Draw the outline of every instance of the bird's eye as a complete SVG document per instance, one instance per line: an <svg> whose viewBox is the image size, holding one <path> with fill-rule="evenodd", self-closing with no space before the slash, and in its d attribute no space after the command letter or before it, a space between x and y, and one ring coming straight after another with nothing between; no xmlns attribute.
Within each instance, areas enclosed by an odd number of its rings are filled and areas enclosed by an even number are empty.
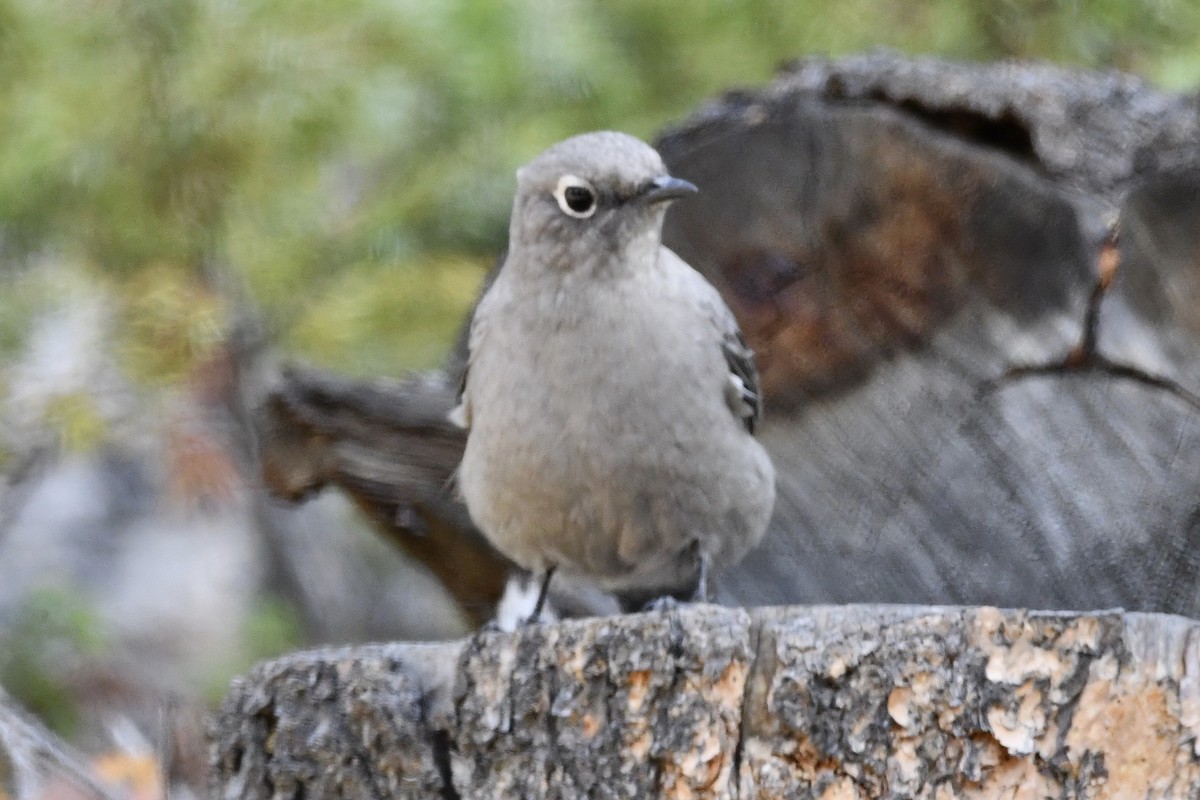
<svg viewBox="0 0 1200 800"><path fill-rule="evenodd" d="M588 182L573 175L564 175L559 179L554 195L562 211L570 216L578 218L588 218L596 211L596 195L595 191Z"/></svg>

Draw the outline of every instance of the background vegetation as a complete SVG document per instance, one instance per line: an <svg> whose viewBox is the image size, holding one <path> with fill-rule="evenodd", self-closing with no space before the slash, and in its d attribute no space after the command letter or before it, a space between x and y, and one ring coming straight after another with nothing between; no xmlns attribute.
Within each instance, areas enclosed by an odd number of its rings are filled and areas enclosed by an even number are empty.
<svg viewBox="0 0 1200 800"><path fill-rule="evenodd" d="M879 46L972 59L1030 57L1134 71L1170 88L1200 83L1200 5L1190 0L883 0L695 0L688 2L513 0L506 2L403 0L0 0L0 315L0 347L10 355L22 342L31 317L56 301L64 280L78 280L118 301L117 334L125 369L146 384L169 383L222 334L231 297L249 300L265 311L282 348L298 356L359 373L388 374L437 362L481 274L503 243L514 168L555 139L586 129L614 126L647 137L723 88L766 81L779 61L804 54L847 52Z"/></svg>

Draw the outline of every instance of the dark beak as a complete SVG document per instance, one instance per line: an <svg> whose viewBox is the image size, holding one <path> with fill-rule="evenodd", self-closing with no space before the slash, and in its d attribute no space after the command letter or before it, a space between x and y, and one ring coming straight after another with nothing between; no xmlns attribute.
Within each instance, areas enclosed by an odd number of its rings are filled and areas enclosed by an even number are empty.
<svg viewBox="0 0 1200 800"><path fill-rule="evenodd" d="M688 181L665 175L654 179L640 195L641 201L646 204L650 204L677 199L698 192L698 188Z"/></svg>

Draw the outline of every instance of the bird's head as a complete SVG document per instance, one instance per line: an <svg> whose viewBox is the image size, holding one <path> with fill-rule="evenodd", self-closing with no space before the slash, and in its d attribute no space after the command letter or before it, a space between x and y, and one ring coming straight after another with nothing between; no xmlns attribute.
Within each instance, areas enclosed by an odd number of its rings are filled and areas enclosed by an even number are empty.
<svg viewBox="0 0 1200 800"><path fill-rule="evenodd" d="M652 147L629 135L615 132L595 132L572 137L547 149L517 172L518 185L510 228L510 253L522 253L521 261L554 270L605 270L621 264L637 263L639 255L657 253L667 202L698 191L692 183L669 176L660 156Z"/></svg>

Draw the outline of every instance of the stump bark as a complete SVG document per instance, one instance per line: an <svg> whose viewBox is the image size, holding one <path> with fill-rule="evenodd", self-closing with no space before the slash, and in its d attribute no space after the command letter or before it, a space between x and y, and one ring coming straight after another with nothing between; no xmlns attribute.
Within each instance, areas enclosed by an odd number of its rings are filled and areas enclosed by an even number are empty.
<svg viewBox="0 0 1200 800"><path fill-rule="evenodd" d="M1138 613L1052 614L979 608L845 607L737 609L701 605L674 612L571 621L441 644L391 644L297 654L260 666L233 686L214 724L212 797L249 800L286 797L518 798L1002 798L1187 798L1200 794L1200 625L1179 617Z"/></svg>

